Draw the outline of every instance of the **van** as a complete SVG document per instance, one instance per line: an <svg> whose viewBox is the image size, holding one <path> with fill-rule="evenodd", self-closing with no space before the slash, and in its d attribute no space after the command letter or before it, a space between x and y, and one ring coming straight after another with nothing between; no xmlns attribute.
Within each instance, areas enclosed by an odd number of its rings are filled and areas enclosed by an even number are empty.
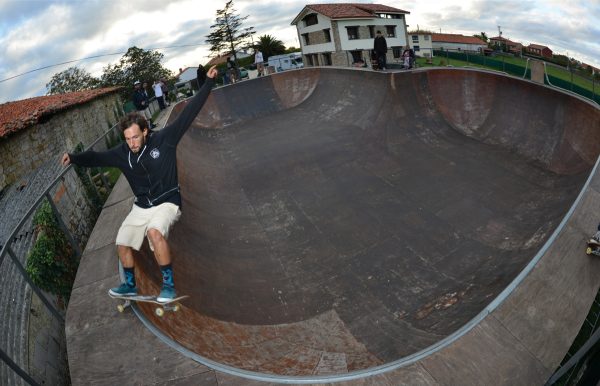
<svg viewBox="0 0 600 386"><path fill-rule="evenodd" d="M278 55L272 56L268 58L268 66L275 68L275 72L279 72L292 69L297 69L303 67L302 56L301 52L295 52L290 54Z"/></svg>

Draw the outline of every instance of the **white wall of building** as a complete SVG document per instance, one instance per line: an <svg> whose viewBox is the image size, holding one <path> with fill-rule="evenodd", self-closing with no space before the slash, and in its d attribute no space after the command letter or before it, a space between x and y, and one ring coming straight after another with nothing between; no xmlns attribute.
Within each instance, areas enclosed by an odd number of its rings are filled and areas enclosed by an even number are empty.
<svg viewBox="0 0 600 386"><path fill-rule="evenodd" d="M459 43L437 42L433 42L432 45L434 50L438 50L442 49L452 51L473 51L478 52L488 46L484 44L478 45L480 44L465 44Z"/></svg>
<svg viewBox="0 0 600 386"><path fill-rule="evenodd" d="M433 57L433 51L432 38L431 34L424 34L408 34L409 45L414 51L416 56L421 57ZM419 49L418 51L414 48L418 47ZM417 37L417 40L415 41L414 37Z"/></svg>
<svg viewBox="0 0 600 386"><path fill-rule="evenodd" d="M340 37L341 49L346 51L353 50L368 50L373 49L373 38L367 37L363 37L360 39L348 39L348 36L346 27L361 26L365 27L374 25L374 34L377 30L381 30L383 35L386 39L388 48L399 46L406 46L407 43L405 37L405 26L404 19L389 19L378 18L374 19L350 20L338 20L338 29ZM387 37L385 25L393 25L396 27L395 32L396 37Z"/></svg>

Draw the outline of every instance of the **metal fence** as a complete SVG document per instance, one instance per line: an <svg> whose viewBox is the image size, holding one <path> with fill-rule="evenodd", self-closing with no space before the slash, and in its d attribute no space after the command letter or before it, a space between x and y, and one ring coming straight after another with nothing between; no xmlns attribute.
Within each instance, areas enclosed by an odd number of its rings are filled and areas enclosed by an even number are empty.
<svg viewBox="0 0 600 386"><path fill-rule="evenodd" d="M504 55L488 56L475 52L443 50L434 50L434 57L445 58L447 65L452 65L452 61L457 61L470 63L524 78L531 79L531 68L528 66L529 60L524 58L524 65L512 63L512 58ZM585 77L575 71L571 68L568 69L557 65L545 62L546 68L545 84L573 92L600 104L600 82L593 77ZM552 68L554 73L563 73L565 77L560 77L549 74L548 67Z"/></svg>
<svg viewBox="0 0 600 386"><path fill-rule="evenodd" d="M0 251L0 333L0 384L15 385L34 385L68 383L68 369L65 356L66 346L64 331L66 306L62 305L57 297L42 290L36 286L27 272L26 266L29 253L35 242L36 233L34 228L33 217L42 202L48 202L58 222L60 228L65 235L75 259L79 260L83 248L94 224L82 225L82 213L91 212L96 204L86 194L81 180L73 167L69 166L60 172L35 199L23 217L8 236ZM117 129L118 125L114 125L91 145L86 149L103 150L122 139ZM99 178L100 188L93 185L97 193L102 189L106 194L111 189L105 178ZM45 359L65 367L51 372L52 365L46 365ZM90 169L86 169L85 173L90 173Z"/></svg>

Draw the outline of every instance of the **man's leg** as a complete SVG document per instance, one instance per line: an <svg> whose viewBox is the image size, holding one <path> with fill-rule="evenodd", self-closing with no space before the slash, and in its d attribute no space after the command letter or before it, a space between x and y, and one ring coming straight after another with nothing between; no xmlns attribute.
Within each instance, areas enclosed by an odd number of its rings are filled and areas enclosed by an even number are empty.
<svg viewBox="0 0 600 386"><path fill-rule="evenodd" d="M134 260L132 251L131 247L121 245L117 245L117 252L123 268L125 278L123 284L122 282L120 286L109 289L109 293L116 296L133 295L137 295L137 290L135 278L134 265Z"/></svg>
<svg viewBox="0 0 600 386"><path fill-rule="evenodd" d="M157 300L160 301L167 301L177 296L176 295L174 285L173 272L171 262L171 258L170 249L166 239L164 237L161 232L156 229L150 228L147 232L147 236L153 247L156 260L160 267L163 279L162 288Z"/></svg>

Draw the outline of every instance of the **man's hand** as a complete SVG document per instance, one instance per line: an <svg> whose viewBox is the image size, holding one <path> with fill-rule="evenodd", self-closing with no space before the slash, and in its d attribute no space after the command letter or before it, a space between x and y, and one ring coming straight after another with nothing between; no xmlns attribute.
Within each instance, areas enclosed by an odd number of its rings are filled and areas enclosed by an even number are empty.
<svg viewBox="0 0 600 386"><path fill-rule="evenodd" d="M218 71L216 69L216 65L210 68L207 73L207 77L214 79L218 74Z"/></svg>
<svg viewBox="0 0 600 386"><path fill-rule="evenodd" d="M70 163L70 158L68 154L69 153L64 153L62 157L61 162L63 166L68 166Z"/></svg>

